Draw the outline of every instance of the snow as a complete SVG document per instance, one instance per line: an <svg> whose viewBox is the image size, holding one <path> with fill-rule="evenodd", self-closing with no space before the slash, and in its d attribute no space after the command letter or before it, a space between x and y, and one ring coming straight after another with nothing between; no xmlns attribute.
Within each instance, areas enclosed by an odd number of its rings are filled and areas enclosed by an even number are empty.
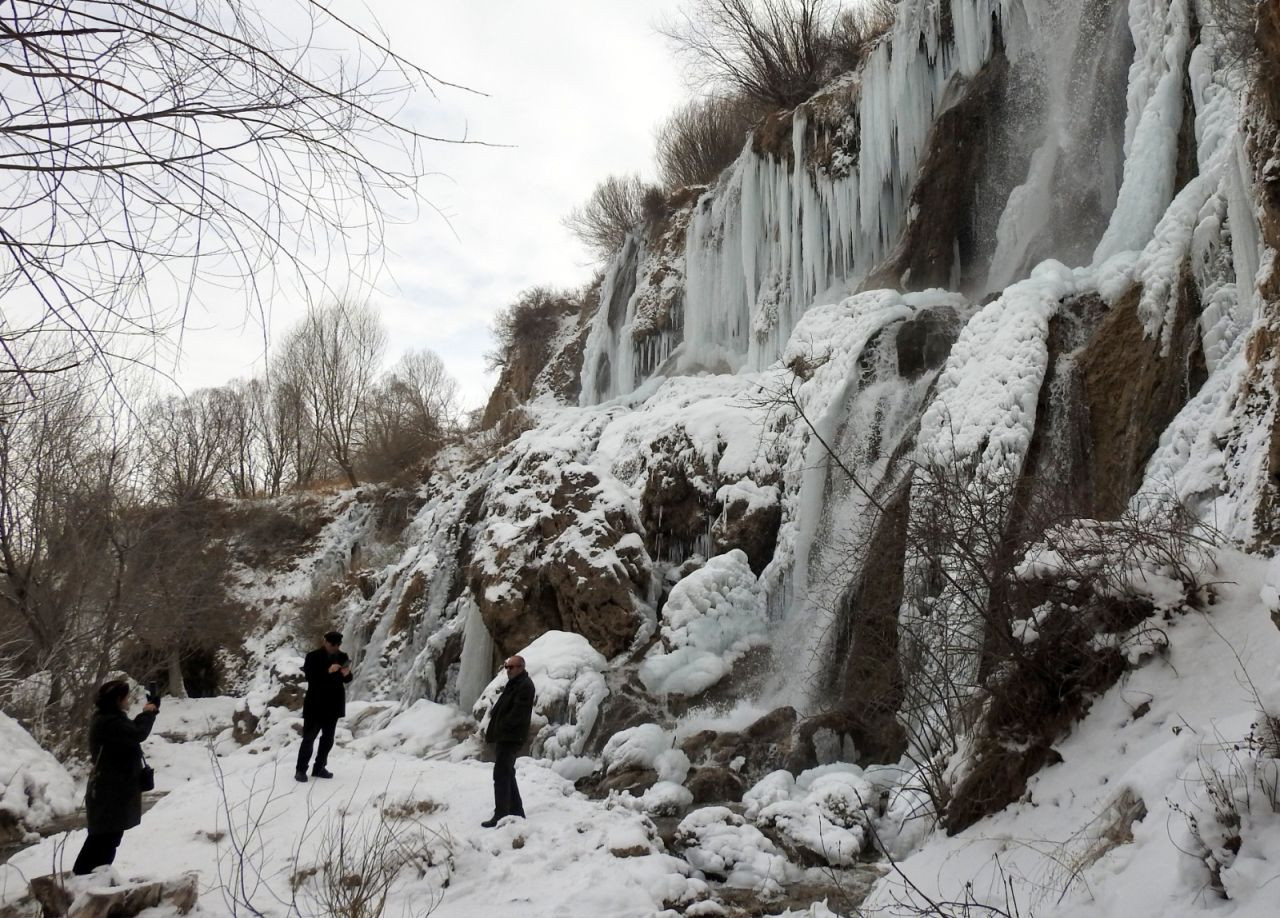
<svg viewBox="0 0 1280 918"><path fill-rule="evenodd" d="M722 879L726 886L754 889L766 895L780 893L783 884L798 877L799 871L761 831L726 807L704 807L693 812L681 820L677 830L676 841L688 863L709 876Z"/></svg>
<svg viewBox="0 0 1280 918"><path fill-rule="evenodd" d="M1005 907L1003 882L1011 881L1023 913L1054 916L1121 915L1137 918L1204 913L1253 917L1274 914L1274 899L1267 886L1280 856L1280 820L1262 788L1276 764L1250 747L1250 725L1257 721L1258 693L1269 695L1280 687L1280 636L1263 601L1269 561L1224 548L1215 560L1218 600L1207 612L1182 614L1165 623L1168 651L1132 671L1093 704L1083 721L1055 747L1064 760L1032 777L1024 799L955 836L933 835L899 865L929 895L958 897L970 881L980 902ZM1221 899L1209 889L1208 851L1193 837L1189 816L1212 848L1223 831L1207 791L1216 775L1222 777L1242 815L1240 852L1221 874L1231 899ZM1132 841L1104 845L1108 818L1126 791L1144 803L1148 814L1132 826ZM865 905L869 909L911 896L896 877L888 876Z"/></svg>
<svg viewBox="0 0 1280 918"><path fill-rule="evenodd" d="M605 744L602 755L607 771L611 772L632 768L654 768L658 757L670 751L673 746L673 737L658 724L648 723L614 733Z"/></svg>
<svg viewBox="0 0 1280 918"><path fill-rule="evenodd" d="M652 694L696 695L720 681L746 652L768 642L765 599L744 552L735 548L728 553L711 558L702 568L691 573L673 587L663 611L662 646L647 656L639 671L640 679Z"/></svg>
<svg viewBox="0 0 1280 918"><path fill-rule="evenodd" d="M474 760L423 759L419 751L446 745L455 711L425 702L395 714L388 723L355 739L344 730L329 762L336 779L298 784L291 778L297 738L291 729L240 748L224 733L235 699L201 699L165 702L146 749L157 770L157 788L166 793L144 817L142 828L126 833L115 867L122 876L168 876L193 868L200 874L202 895L198 914L227 915L233 907L221 886L244 874L253 904L269 915L291 899L290 877L304 875L328 849L325 842L340 826L352 837L375 832L385 818L423 857L397 875L388 912L439 899L436 915L499 915L531 900L548 913L644 916L707 895L685 862L659 852L652 826L642 813L586 799L545 763L520 758L517 775L530 819L510 821L491 831L479 827L492 809L491 766ZM0 904L26 890L21 877L45 873L56 857L70 860L84 839L83 829L47 839L17 854L0 871ZM304 909L316 899L323 871L298 887ZM210 750L199 736L216 721L224 732ZM2 721L7 749L25 746L8 722ZM64 799L72 803L70 780L62 770ZM232 841L244 846L245 861L238 859ZM157 738L161 733L183 741L170 743ZM357 706L352 716L360 721L364 709Z"/></svg>
<svg viewBox="0 0 1280 918"><path fill-rule="evenodd" d="M52 820L73 813L79 802L75 782L64 766L38 744L19 723L0 711L0 815L8 817L29 831L38 830Z"/></svg>
<svg viewBox="0 0 1280 918"><path fill-rule="evenodd" d="M318 895L326 834L345 818L353 831L376 832L383 816L418 840L420 858L398 874L394 906L441 900L437 914L721 915L716 883L772 894L808 876L794 861L816 853L835 869L856 865L878 839L900 864L873 892L867 911L929 896L1043 916L1273 915L1280 850L1277 768L1267 718L1280 717L1280 561L1228 546L1266 545L1275 394L1249 340L1261 324L1258 273L1276 257L1262 246L1238 85L1203 0L1129 0L1121 12L1135 47L1125 90L1124 156L1097 146L1101 238L1077 259L1047 248L1064 182L1077 191L1082 126L1075 68L1084 4L1025 0L903 0L890 39L823 95L857 139L829 168L813 167L812 132L828 130L817 102L792 112L789 157L760 156L750 147L689 209L683 251L651 251L636 234L608 267L585 349L581 407L531 404L532 428L488 459L433 480L399 545L378 544L372 507L350 493L322 501L332 521L288 571L237 571L236 592L265 619L248 648L257 665L240 698L167 703L148 748L166 795L126 839L119 864L125 874L201 869L206 915L228 912L216 893L242 870L231 842L247 843L258 903L275 910L298 874L302 899ZM1195 563L1213 584L1214 604L1188 614L1186 586L1156 558L1138 553L1116 571L1108 521L1078 520L1036 537L1018 572L1024 579L1109 569L1116 595L1145 597L1157 610L1123 675L1053 747L1064 760L1032 777L1022 799L950 838L937 832L918 770L943 765L957 779L972 736L954 737L959 754L914 746L907 760L862 769L846 762L767 774L745 793L741 809L691 806L690 761L677 742L702 729L739 730L786 702L808 714L822 707L840 597L862 572L849 548L872 531L879 498L903 484L896 457L955 472L998 531L1007 513L994 488L1025 474L1048 368L1050 326L1070 298L1096 294L1114 308L1136 293L1143 330L1169 354L1186 281L1196 285L1206 379L1160 436L1129 514L1154 493L1176 500L1223 537ZM998 208L988 280L997 296L978 307L961 291L858 290L900 240L933 120L1000 47L1023 76L1048 79L1042 112L1025 120L1025 158ZM491 672L497 648L467 580L478 571L489 577L487 601L522 601L517 574L556 555L633 584L635 640L610 661L580 635L550 630L521 650L537 688L532 755L516 765L530 818L480 830L491 805L490 775L476 735L506 679ZM372 568L373 598L349 596L339 610L358 671L329 782L291 782L300 716L272 704L302 664L291 617L310 596L363 566ZM949 587L927 590L929 567L960 575L957 558L928 558L908 547L902 633L931 642L960 677L977 672L981 630ZM10 720L0 718L0 808L34 830L76 807L73 779ZM708 509L707 531L681 543L640 524L648 476L660 468L681 470ZM729 506L782 510L775 554L758 578L739 549L712 555L714 513ZM589 748L614 678L632 667L656 703L644 722ZM942 366L904 379L894 329L926 319L959 335ZM571 782L600 770L653 769L659 780L643 794L588 801ZM23 850L0 876L0 900L83 838L75 831ZM594 482L552 539L540 539L566 481ZM725 676L753 649L773 670L745 696ZM237 704L262 719L252 744L236 747L225 727ZM1184 124L1193 123L1196 174L1175 181ZM652 817L679 816L676 857L662 851ZM1013 625L1021 642L1039 641L1049 606ZM719 684L725 707L684 709L684 700ZM474 546L470 572L457 569L463 539ZM853 753L828 741L821 762ZM833 915L819 903L787 914ZM461 639L460 663L438 662ZM674 296L670 328L655 325Z"/></svg>

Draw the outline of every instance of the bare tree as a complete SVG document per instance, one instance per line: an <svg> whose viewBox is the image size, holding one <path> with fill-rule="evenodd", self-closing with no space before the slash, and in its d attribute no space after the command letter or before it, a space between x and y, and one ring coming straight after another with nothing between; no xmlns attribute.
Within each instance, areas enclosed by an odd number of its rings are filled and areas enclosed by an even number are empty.
<svg viewBox="0 0 1280 918"><path fill-rule="evenodd" d="M669 117L658 130L655 138L659 172L663 184L669 189L705 184L714 180L741 152L752 125L763 112L759 104L741 97L709 97L688 102Z"/></svg>
<svg viewBox="0 0 1280 918"><path fill-rule="evenodd" d="M205 389L196 391L185 397L171 396L155 402L146 414L146 450L155 493L170 502L181 503L206 499L215 495L225 479L232 438L232 422L225 395L219 390Z"/></svg>
<svg viewBox="0 0 1280 918"><path fill-rule="evenodd" d="M257 405L253 397L254 389L262 384L256 380L249 381L237 380L215 390L218 404L224 420L226 443L224 458L224 474L234 497L242 499L254 497L265 489L264 451L261 436L261 426L255 416Z"/></svg>
<svg viewBox="0 0 1280 918"><path fill-rule="evenodd" d="M386 333L377 315L368 305L336 303L327 307L312 309L286 339L282 349L281 363L289 383L296 385L313 423L331 456L352 487L358 484L354 458L366 406L373 389L386 343Z"/></svg>
<svg viewBox="0 0 1280 918"><path fill-rule="evenodd" d="M277 362L274 380L269 387L271 412L267 419L269 438L281 451L284 470L290 474L292 487L305 487L315 479L322 466L322 445L312 410L313 406L307 396L301 367L293 367L286 358Z"/></svg>
<svg viewBox="0 0 1280 918"><path fill-rule="evenodd" d="M115 354L148 359L134 344L140 339L154 349L160 337L182 328L205 276L246 291L247 305L265 302L283 270L307 288L327 289L325 274L331 265L354 269L381 248L384 195L414 196L427 169L423 154L432 142L471 142L421 133L395 114L411 92L452 86L394 53L385 41L334 14L325 0L188 0L182 3L124 2L117 0L13 0L0 9L0 196L7 216L0 233L0 287L7 304L0 326L0 373L17 374L33 393L40 374L58 372L88 359L109 367ZM31 352L22 342L63 332L60 347Z"/></svg>
<svg viewBox="0 0 1280 918"><path fill-rule="evenodd" d="M610 176L598 184L586 202L571 212L563 221L565 226L599 258L606 260L621 249L629 233L640 225L644 219L644 203L648 188L638 175Z"/></svg>
<svg viewBox="0 0 1280 918"><path fill-rule="evenodd" d="M448 429L455 424L457 384L434 352L424 349L407 353L380 381L366 413L362 446L362 464L373 478L389 478L428 461L444 442Z"/></svg>
<svg viewBox="0 0 1280 918"><path fill-rule="evenodd" d="M808 99L819 89L830 70L833 57L833 26L835 11L830 0L691 0L678 21L661 28L684 59L689 75L698 85L727 93L741 94L756 101L788 109Z"/></svg>
<svg viewBox="0 0 1280 918"><path fill-rule="evenodd" d="M65 376L45 380L40 399L20 396L26 389L18 376L0 377L8 411L0 428L0 632L12 640L20 673L49 672L52 715L73 720L88 698L83 688L104 677L131 628L124 579L135 540L121 523L121 507L137 493L136 464L129 443L129 415L88 395L101 389L101 381Z"/></svg>

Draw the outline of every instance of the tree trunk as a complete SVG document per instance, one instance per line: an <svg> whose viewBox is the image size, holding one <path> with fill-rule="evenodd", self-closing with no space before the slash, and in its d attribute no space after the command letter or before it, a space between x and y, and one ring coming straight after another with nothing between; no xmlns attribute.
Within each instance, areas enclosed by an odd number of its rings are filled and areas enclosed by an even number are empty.
<svg viewBox="0 0 1280 918"><path fill-rule="evenodd" d="M181 658L176 644L170 648L167 661L168 677L168 695L185 700L188 696L186 691L181 668Z"/></svg>

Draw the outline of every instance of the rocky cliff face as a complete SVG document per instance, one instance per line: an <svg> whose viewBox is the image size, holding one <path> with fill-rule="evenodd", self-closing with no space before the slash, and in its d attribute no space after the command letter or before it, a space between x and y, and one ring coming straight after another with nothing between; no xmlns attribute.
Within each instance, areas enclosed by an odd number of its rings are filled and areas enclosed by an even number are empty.
<svg viewBox="0 0 1280 918"><path fill-rule="evenodd" d="M543 370L513 368L493 413L525 401L529 428L513 442L440 473L407 535L409 548L349 616L364 661L357 689L369 694L476 702L498 654L516 653L550 632L577 632L604 660L603 695L568 696L554 712L580 751L600 752L616 728L672 718L705 700L799 711L778 742L799 760L913 761L941 816L957 829L1017 796L1031 771L1051 759L1051 741L1142 653L1097 647L1131 641L1148 617L1203 601L1191 584L1162 596L1108 587L1101 574L1032 580L1025 552L1057 532L1107 533L1093 559L1143 532L1211 519L1224 538L1246 548L1274 545L1279 530L1280 428L1277 421L1280 206L1275 86L1242 82L1206 4L1181 1L903 0L893 31L862 66L795 110L768 119L717 183L676 196L664 221L639 229L607 268L594 314L567 322ZM1041 727L992 701L1000 685L1042 700ZM1028 633L1053 634L1066 668L1017 649ZM1028 767L997 752L1014 741L1039 752ZM1261 46L1277 48L1275 7L1265 5ZM698 787L741 784L707 771ZM702 764L728 768L729 753Z"/></svg>

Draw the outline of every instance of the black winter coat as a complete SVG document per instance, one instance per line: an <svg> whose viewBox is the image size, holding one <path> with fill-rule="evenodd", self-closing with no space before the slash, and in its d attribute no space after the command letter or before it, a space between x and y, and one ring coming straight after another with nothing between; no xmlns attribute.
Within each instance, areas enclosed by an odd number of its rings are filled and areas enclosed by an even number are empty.
<svg viewBox="0 0 1280 918"><path fill-rule="evenodd" d="M143 765L141 744L150 733L156 716L155 712L142 712L131 720L122 710L108 713L96 712L92 719L89 732L90 760L92 767L86 793L87 826L90 834L122 832L139 824L142 814L139 778Z"/></svg>
<svg viewBox="0 0 1280 918"><path fill-rule="evenodd" d="M308 684L303 706L304 719L325 720L336 719L345 715L345 684L352 681L352 674L344 675L340 672L329 672L329 667L335 663L346 665L350 658L343 652L331 657L322 646L310 652L304 658L303 671Z"/></svg>
<svg viewBox="0 0 1280 918"><path fill-rule="evenodd" d="M485 735L486 741L492 743L524 743L527 739L535 697L535 686L527 672L522 673L508 680L492 709Z"/></svg>

